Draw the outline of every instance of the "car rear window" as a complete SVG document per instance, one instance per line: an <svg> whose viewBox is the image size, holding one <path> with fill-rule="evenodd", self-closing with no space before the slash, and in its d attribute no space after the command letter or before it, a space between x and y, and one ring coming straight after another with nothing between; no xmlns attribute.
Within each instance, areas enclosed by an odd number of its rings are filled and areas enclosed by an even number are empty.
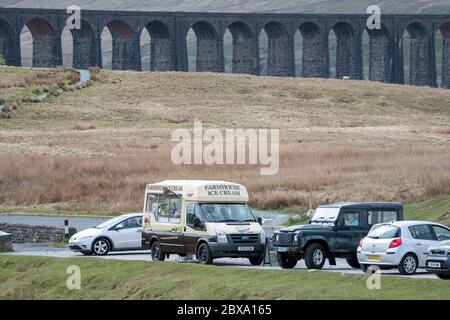
<svg viewBox="0 0 450 320"><path fill-rule="evenodd" d="M368 235L369 238L382 239L384 239L397 238L401 236L401 230L398 226L392 225L380 225L376 226L373 226Z"/></svg>

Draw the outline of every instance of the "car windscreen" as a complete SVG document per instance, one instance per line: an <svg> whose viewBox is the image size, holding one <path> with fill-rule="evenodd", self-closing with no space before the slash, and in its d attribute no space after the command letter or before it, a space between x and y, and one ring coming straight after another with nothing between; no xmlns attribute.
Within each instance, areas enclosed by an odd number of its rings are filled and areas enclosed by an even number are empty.
<svg viewBox="0 0 450 320"><path fill-rule="evenodd" d="M334 223L338 216L340 211L340 207L318 207L315 211L315 212L312 219L311 218L311 223L323 223L325 222Z"/></svg>
<svg viewBox="0 0 450 320"><path fill-rule="evenodd" d="M369 239L370 238L379 239L384 239L397 238L401 236L401 230L398 226L392 225L376 225L375 227L374 225L368 234Z"/></svg>
<svg viewBox="0 0 450 320"><path fill-rule="evenodd" d="M119 216L106 221L96 226L95 228L100 229L108 228L114 226L114 225L119 223L126 218L122 216Z"/></svg>
<svg viewBox="0 0 450 320"><path fill-rule="evenodd" d="M237 203L200 203L199 208L200 214L204 221L211 222L255 222L255 218L247 204Z"/></svg>

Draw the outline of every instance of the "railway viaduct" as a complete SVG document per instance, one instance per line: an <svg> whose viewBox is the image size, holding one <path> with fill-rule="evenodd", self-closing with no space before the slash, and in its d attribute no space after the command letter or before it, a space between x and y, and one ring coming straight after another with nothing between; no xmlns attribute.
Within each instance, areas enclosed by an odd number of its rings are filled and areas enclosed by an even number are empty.
<svg viewBox="0 0 450 320"><path fill-rule="evenodd" d="M83 10L81 14L81 29L71 30L73 41L73 66L82 69L91 66L102 66L101 34L104 28L108 28L112 36L113 47L112 68L119 70L141 70L140 35L145 28L151 36L151 57L150 70L155 71L188 71L187 34L191 28L195 32L197 40L197 71L224 72L223 36L228 29L233 36L232 73L259 75L259 35L264 29L268 38L268 74L272 76L295 76L294 35L298 29L303 38L302 77L330 77L330 60L328 46L329 33L333 30L336 36L336 78L347 76L356 79L363 79L363 61L362 38L368 16L364 14L302 14L163 12ZM410 59L409 84L437 87L435 36L439 30L443 37L442 87L450 88L450 14L422 15L410 15L386 14L382 16L382 28L377 30L367 30L370 38L369 51L369 80L391 83L405 83L402 36L406 30L410 36ZM21 66L20 35L25 25L30 29L33 39L33 67L49 67L62 65L62 51L61 36L69 16L65 10L53 9L34 9L0 8L0 52L8 65Z"/></svg>

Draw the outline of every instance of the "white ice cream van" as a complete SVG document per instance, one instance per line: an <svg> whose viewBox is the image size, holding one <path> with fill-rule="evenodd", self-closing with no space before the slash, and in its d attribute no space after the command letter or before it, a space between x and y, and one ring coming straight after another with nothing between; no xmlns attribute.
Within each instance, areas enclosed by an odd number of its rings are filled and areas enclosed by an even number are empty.
<svg viewBox="0 0 450 320"><path fill-rule="evenodd" d="M152 259L162 261L170 254L177 254L183 256L194 253L201 264L211 264L215 258L226 257L235 257L248 258L251 264L258 265L262 263L264 259L266 237L260 219L256 219L248 205L249 197L246 188L242 185L224 181L168 180L146 186L143 218L142 247L151 250Z"/></svg>

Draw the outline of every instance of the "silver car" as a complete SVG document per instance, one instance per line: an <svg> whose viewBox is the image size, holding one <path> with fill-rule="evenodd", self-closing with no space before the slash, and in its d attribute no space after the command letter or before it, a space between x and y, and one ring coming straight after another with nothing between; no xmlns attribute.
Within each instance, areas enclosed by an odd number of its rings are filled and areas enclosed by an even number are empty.
<svg viewBox="0 0 450 320"><path fill-rule="evenodd" d="M436 244L445 239L450 239L450 229L443 225L432 222L422 221L400 221L396 222L378 224L373 226L367 236L361 240L357 250L357 257L363 271L367 271L368 266L375 265L381 268L398 268L399 272L404 275L411 275L415 273L418 267L425 268L429 247Z"/></svg>
<svg viewBox="0 0 450 320"><path fill-rule="evenodd" d="M431 246L429 249L429 253L427 257L426 266L426 270L431 273L435 273L440 279L450 280L450 240L448 241L443 241L436 245Z"/></svg>
<svg viewBox="0 0 450 320"><path fill-rule="evenodd" d="M111 219L93 228L86 229L79 232L72 236L69 241L69 248L74 251L89 255L93 254L98 255L106 255L109 251L142 250L141 240L142 236L142 214L126 214Z"/></svg>

